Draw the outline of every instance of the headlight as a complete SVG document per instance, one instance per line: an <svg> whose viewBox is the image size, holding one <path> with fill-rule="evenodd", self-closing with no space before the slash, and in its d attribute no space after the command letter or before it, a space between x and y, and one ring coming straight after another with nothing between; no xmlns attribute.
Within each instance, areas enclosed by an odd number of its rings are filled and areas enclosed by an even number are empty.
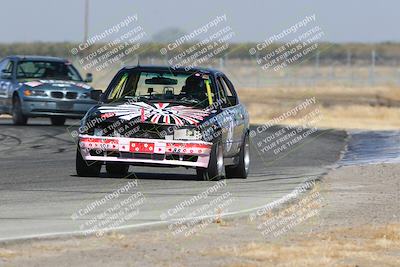
<svg viewBox="0 0 400 267"><path fill-rule="evenodd" d="M96 120L93 116L94 115L92 111L97 108L95 107L93 107L89 109L81 120L80 122L80 126L79 131L81 134L86 133L91 130L95 126Z"/></svg>
<svg viewBox="0 0 400 267"><path fill-rule="evenodd" d="M24 93L25 96L35 96L46 97L49 95L43 90L35 90L25 89L23 93Z"/></svg>
<svg viewBox="0 0 400 267"><path fill-rule="evenodd" d="M174 130L174 139L177 140L200 140L201 138L201 134L199 130L194 128L188 128L184 129L178 129Z"/></svg>

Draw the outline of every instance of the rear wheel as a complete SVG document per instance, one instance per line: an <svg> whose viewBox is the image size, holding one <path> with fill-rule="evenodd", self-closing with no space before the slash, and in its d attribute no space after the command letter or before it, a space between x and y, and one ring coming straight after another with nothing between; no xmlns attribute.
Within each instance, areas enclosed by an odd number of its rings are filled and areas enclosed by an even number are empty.
<svg viewBox="0 0 400 267"><path fill-rule="evenodd" d="M52 125L59 126L61 126L65 124L66 119L67 118L58 116L56 117L50 117L50 118Z"/></svg>
<svg viewBox="0 0 400 267"><path fill-rule="evenodd" d="M108 175L112 177L124 177L128 175L129 167L129 165L120 163L106 163L106 170Z"/></svg>
<svg viewBox="0 0 400 267"><path fill-rule="evenodd" d="M222 144L219 140L219 142L213 144L210 156L209 163L207 168L196 168L196 172L198 177L200 180L209 181L213 180L217 181L224 178L225 176L224 164L223 157L223 151Z"/></svg>
<svg viewBox="0 0 400 267"><path fill-rule="evenodd" d="M26 125L27 123L28 118L22 112L21 103L19 97L14 97L13 102L13 106L12 113L13 123L16 125Z"/></svg>
<svg viewBox="0 0 400 267"><path fill-rule="evenodd" d="M101 164L99 162L91 161L85 161L82 156L80 151L78 147L76 154L76 171L78 176L85 177L94 177L99 176L101 168Z"/></svg>
<svg viewBox="0 0 400 267"><path fill-rule="evenodd" d="M226 169L226 176L229 178L241 178L246 179L248 175L249 171L250 159L250 149L249 136L247 133L243 141L239 154L239 163L235 166L226 166L225 171Z"/></svg>

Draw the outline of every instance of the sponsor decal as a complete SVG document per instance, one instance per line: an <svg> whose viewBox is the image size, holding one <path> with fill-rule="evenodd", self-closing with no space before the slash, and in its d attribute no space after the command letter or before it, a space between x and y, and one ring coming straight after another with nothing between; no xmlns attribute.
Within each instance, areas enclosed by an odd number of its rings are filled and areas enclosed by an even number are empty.
<svg viewBox="0 0 400 267"><path fill-rule="evenodd" d="M76 86L86 89L91 89L91 86L88 85L84 83L75 83L75 87Z"/></svg>
<svg viewBox="0 0 400 267"><path fill-rule="evenodd" d="M74 86L80 87L86 89L91 89L91 86L81 82L70 81L54 80L40 80L36 81L31 81L24 83L26 85L32 87L36 87L45 84L50 84L51 86L58 87L62 87L64 88Z"/></svg>
<svg viewBox="0 0 400 267"><path fill-rule="evenodd" d="M100 116L102 119L106 119L112 117L116 116L115 115L115 113L114 112L111 112L107 113L100 114L102 115Z"/></svg>
<svg viewBox="0 0 400 267"><path fill-rule="evenodd" d="M55 83L51 84L51 86L56 87L63 87L61 88L71 87L71 85L70 84L58 83Z"/></svg>
<svg viewBox="0 0 400 267"><path fill-rule="evenodd" d="M41 85L44 83L37 81L33 81L29 82L26 82L25 85L32 87L36 87Z"/></svg>
<svg viewBox="0 0 400 267"><path fill-rule="evenodd" d="M153 153L154 151L154 147L155 147L154 143L136 142L130 142L130 152L135 153Z"/></svg>
<svg viewBox="0 0 400 267"><path fill-rule="evenodd" d="M168 103L159 103L153 104L141 102L130 104L126 104L115 106L107 106L99 107L99 111L103 114L109 114L114 113L116 117L125 120L131 120L140 117L142 122L149 122L155 124L159 123L168 124L173 124L181 126L188 124L196 125L211 113L204 110L180 105L178 106L173 106Z"/></svg>

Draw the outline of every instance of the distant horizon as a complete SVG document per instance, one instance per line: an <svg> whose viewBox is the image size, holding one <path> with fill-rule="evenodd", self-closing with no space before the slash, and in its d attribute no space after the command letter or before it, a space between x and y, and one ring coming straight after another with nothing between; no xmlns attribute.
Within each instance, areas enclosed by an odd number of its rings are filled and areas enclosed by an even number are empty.
<svg viewBox="0 0 400 267"><path fill-rule="evenodd" d="M388 0L382 3L372 0L340 0L333 2L324 2L316 0L300 0L294 2L290 0L270 1L255 0L247 4L239 4L226 0L215 1L207 0L190 4L176 0L172 0L167 3L152 1L119 0L117 4L104 0L90 0L88 36L99 33L121 21L128 16L138 15L138 19L135 23L142 26L147 35L143 40L147 42L156 37L166 37L165 31L172 30L189 33L218 16L226 15L226 25L230 26L235 33L232 43L254 43L261 42L276 34L285 30L308 16L315 15L314 24L320 26L324 33L320 41L341 44L352 43L361 43L372 44L389 42L394 43L400 43L400 28L396 26L399 21L400 2L393 0ZM0 28L0 43L66 42L71 43L79 43L84 40L84 0L57 1L51 0L30 1L26 0L17 0L13 1L3 1L0 19L1 24L6 26Z"/></svg>
<svg viewBox="0 0 400 267"><path fill-rule="evenodd" d="M382 45L387 44L400 45L400 41L390 41L368 42L338 42L322 41L321 44L328 44L349 45L353 44L360 45ZM17 41L15 42L0 42L0 45L24 44L35 44L39 43L56 44L60 43L60 44L64 43L65 44L76 44L82 43L78 41L72 42L74 41L33 41L25 42ZM234 44L255 44L259 42L229 42L227 43ZM165 44L168 42L162 42L147 41L141 43L148 44ZM271 43L274 45L283 44L286 42L280 42L278 43ZM95 43L98 44L105 44L108 42L98 42L100 43ZM191 44L196 43L194 42L192 43L184 43L187 44Z"/></svg>

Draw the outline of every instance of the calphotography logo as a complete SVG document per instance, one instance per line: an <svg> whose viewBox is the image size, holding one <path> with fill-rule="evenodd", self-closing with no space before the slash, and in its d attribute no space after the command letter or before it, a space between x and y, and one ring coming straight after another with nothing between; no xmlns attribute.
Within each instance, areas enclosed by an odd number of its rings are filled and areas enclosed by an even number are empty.
<svg viewBox="0 0 400 267"><path fill-rule="evenodd" d="M249 49L250 55L255 56L257 64L260 65L263 70L273 69L274 71L278 71L297 61L304 60L310 57L310 55L318 49L318 41L325 35L320 26L315 25L316 19L316 14L308 16L307 17L288 28L277 34L275 34L253 47ZM275 49L270 46L275 43L281 43L285 41L287 42ZM261 54L265 54L262 57Z"/></svg>
<svg viewBox="0 0 400 267"><path fill-rule="evenodd" d="M146 37L146 33L141 25L138 25L138 14L126 17L122 21L103 31L90 37L86 41L71 49L71 54L74 56L80 56L79 62L85 71L94 70L99 72L102 71L134 54L140 48L142 40Z"/></svg>
<svg viewBox="0 0 400 267"><path fill-rule="evenodd" d="M161 220L169 222L168 228L171 232L173 236L177 235L181 235L188 237L201 231L206 227L214 223L221 224L221 215L228 213L230 207L235 200L230 192L219 193L218 191L223 190L227 185L226 180L218 182L204 191L192 197L181 202L174 207L168 209L159 216Z"/></svg>
<svg viewBox="0 0 400 267"><path fill-rule="evenodd" d="M130 190L134 190L138 186L138 182L136 179L135 181L129 182L124 186L110 193L80 209L71 215L72 220L77 222L81 221L79 228L84 235L94 234L98 237L103 236L105 233L124 225L131 219L139 214L140 208L144 203L146 199L141 191L132 192L128 197L124 196L124 195L128 194Z"/></svg>

